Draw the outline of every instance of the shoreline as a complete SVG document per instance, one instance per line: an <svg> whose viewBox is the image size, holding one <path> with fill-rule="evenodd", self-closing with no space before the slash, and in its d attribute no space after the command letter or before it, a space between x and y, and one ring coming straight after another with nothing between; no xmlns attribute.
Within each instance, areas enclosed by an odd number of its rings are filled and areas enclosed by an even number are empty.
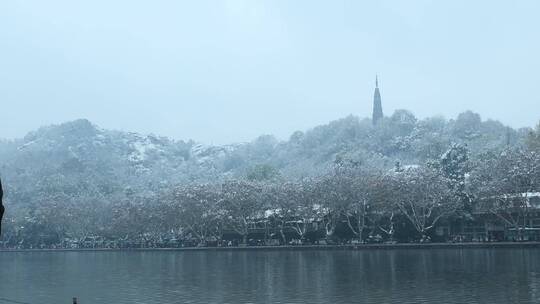
<svg viewBox="0 0 540 304"><path fill-rule="evenodd" d="M361 244L355 245L351 244L343 245L296 245L274 246L258 246L236 247L194 247L172 248L71 248L49 249L0 249L0 253L11 252L143 252L148 251L165 252L176 251L180 252L185 251L291 251L314 250L384 250L407 249L484 249L507 248L515 249L540 248L540 242L495 242L493 243L412 243L390 244Z"/></svg>

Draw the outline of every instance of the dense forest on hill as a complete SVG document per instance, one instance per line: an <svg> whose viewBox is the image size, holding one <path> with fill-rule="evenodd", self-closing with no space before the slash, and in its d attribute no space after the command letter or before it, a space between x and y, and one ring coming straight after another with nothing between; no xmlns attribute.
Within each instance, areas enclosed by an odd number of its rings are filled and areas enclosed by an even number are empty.
<svg viewBox="0 0 540 304"><path fill-rule="evenodd" d="M458 179L478 175L482 166L505 155L526 158L523 151L538 152L540 131L527 128L517 130L493 120L482 121L479 114L467 111L450 120L440 117L417 119L410 111L398 110L374 126L370 119L361 119L352 115L306 131L297 131L287 140L281 141L269 135L260 136L251 142L219 146L208 146L191 141L172 140L164 137L101 129L85 119L41 128L20 139L0 141L0 171L6 187L7 225L4 242L32 245L56 243L65 238L81 239L90 235L145 238L154 233L172 231L194 234L193 229L176 222L180 215L165 225L167 213L145 210L149 206L157 206L167 201L176 201L180 204L172 209L179 211L189 195L184 193L199 187L218 187L219 191L202 191L207 195L218 195L220 200L231 194L223 190L226 185L252 187L264 187L254 192L266 194L267 187L298 187L307 181L316 186L338 172L342 167L355 168L353 176L380 176L389 171L406 171L410 178ZM259 197L252 196L249 201L264 201ZM460 188L453 196L463 194L465 190ZM269 207L259 206L258 212ZM537 159L533 157L532 163L536 165ZM287 189L277 191L284 194Z"/></svg>

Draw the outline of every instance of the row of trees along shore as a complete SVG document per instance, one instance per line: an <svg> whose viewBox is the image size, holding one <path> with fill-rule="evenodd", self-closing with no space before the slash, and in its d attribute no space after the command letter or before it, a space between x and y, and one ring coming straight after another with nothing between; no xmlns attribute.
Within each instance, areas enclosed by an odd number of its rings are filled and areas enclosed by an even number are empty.
<svg viewBox="0 0 540 304"><path fill-rule="evenodd" d="M440 221L459 218L471 218L480 213L494 214L504 225L520 229L527 225L523 219L531 207L526 196L540 190L540 155L536 147L507 149L497 154L489 153L483 155L474 162L469 160L467 148L462 145L453 145L438 161L415 166L402 166L398 163L392 170L379 170L358 162L338 158L333 168L321 176L286 182L271 174L256 174L245 180L230 180L215 184L196 184L179 186L150 199L142 196L133 196L118 202L103 204L96 201L83 205L72 205L61 199L45 201L35 210L34 218L23 223L8 222L2 246L24 248L82 246L89 239L95 240L92 246L157 247L225 243L235 238L237 243L246 243L251 239L266 241L273 239L275 243L288 244L293 238L307 244L323 240L334 242L363 241L375 235L385 240L414 241L433 235L434 228Z"/></svg>

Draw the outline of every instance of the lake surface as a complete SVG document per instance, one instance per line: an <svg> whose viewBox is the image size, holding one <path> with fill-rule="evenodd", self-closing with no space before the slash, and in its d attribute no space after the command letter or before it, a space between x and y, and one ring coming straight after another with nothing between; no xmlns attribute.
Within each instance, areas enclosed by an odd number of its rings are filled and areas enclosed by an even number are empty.
<svg viewBox="0 0 540 304"><path fill-rule="evenodd" d="M356 303L540 303L540 249L398 249L394 250L377 250L229 251L107 252L0 252L0 298L38 304L70 304L73 296L79 297L79 304L114 303ZM0 304L8 303L0 299Z"/></svg>

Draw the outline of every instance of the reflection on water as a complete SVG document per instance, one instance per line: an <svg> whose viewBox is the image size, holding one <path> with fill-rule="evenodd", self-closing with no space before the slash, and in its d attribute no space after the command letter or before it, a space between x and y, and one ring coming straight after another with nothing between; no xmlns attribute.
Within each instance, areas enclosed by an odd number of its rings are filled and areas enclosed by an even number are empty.
<svg viewBox="0 0 540 304"><path fill-rule="evenodd" d="M540 303L540 251L535 249L443 249L415 250L317 251L229 251L149 252L0 252L0 297L39 304L70 303L72 297L77 295L80 304L95 303L326 303L534 303Z"/></svg>

